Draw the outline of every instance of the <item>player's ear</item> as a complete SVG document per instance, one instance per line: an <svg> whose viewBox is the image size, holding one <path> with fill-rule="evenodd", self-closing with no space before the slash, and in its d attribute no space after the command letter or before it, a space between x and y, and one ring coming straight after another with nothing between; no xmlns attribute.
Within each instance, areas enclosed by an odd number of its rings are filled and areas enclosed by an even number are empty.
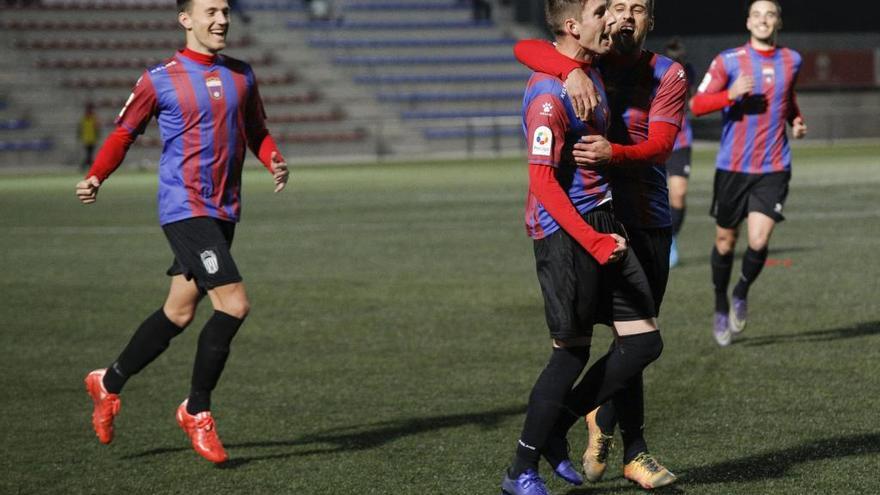
<svg viewBox="0 0 880 495"><path fill-rule="evenodd" d="M649 32L653 31L655 23L655 21L653 17L651 17L648 22L648 30Z"/></svg>
<svg viewBox="0 0 880 495"><path fill-rule="evenodd" d="M575 38L579 39L580 34L579 29L579 25L574 18L568 18L565 21L566 32L567 31L572 34Z"/></svg>
<svg viewBox="0 0 880 495"><path fill-rule="evenodd" d="M192 21L190 17L186 11L183 11L178 13L178 21L181 26L186 30L192 29Z"/></svg>

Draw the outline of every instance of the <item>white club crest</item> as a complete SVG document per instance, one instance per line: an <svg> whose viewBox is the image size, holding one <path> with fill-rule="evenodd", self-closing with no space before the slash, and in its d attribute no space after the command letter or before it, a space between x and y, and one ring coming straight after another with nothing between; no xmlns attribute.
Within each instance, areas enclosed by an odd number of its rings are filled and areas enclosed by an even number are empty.
<svg viewBox="0 0 880 495"><path fill-rule="evenodd" d="M200 256L201 260L208 274L213 275L219 271L219 262L217 257L213 250L206 250L202 252L201 251Z"/></svg>

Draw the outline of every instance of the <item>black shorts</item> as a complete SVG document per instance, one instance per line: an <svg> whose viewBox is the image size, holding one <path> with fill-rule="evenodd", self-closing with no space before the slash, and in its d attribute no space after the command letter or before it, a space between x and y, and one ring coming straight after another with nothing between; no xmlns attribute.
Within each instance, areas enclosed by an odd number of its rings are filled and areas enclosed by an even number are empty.
<svg viewBox="0 0 880 495"><path fill-rule="evenodd" d="M665 165L668 176L680 176L685 178L689 178L691 170L692 150L690 146L673 151Z"/></svg>
<svg viewBox="0 0 880 495"><path fill-rule="evenodd" d="M198 217L167 224L162 227L175 257L170 268L166 272L168 276L184 275L188 281L194 279L202 294L216 287L243 281L230 252L235 230L235 223L207 217Z"/></svg>
<svg viewBox="0 0 880 495"><path fill-rule="evenodd" d="M629 234L629 245L638 258L646 275L654 301L656 314L658 317L668 281L670 268L669 264L672 239L672 227L654 228L644 228L626 227Z"/></svg>
<svg viewBox="0 0 880 495"><path fill-rule="evenodd" d="M716 220L716 224L721 228L734 229L752 212L758 212L767 215L778 223L784 220L782 212L788 193L791 174L789 171L763 174L749 174L716 170L713 197L710 213Z"/></svg>
<svg viewBox="0 0 880 495"><path fill-rule="evenodd" d="M538 278L545 304L545 315L551 338L562 340L592 336L593 324L605 324L610 326L613 321L628 321L646 319L654 316L654 302L647 279L637 257L631 250L619 261L602 266L566 232L561 229L543 239L533 241ZM626 235L626 231L607 206L598 208L583 215L584 219L599 232Z"/></svg>

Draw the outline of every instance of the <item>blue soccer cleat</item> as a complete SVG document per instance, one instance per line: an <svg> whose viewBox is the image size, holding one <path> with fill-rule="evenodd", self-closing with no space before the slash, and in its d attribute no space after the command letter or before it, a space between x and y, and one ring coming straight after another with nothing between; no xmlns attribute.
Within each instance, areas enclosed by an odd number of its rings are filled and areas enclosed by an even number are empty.
<svg viewBox="0 0 880 495"><path fill-rule="evenodd" d="M515 480L510 478L507 472L502 481L502 495L551 495L546 487L542 478L538 475L536 471L529 469L522 473Z"/></svg>
<svg viewBox="0 0 880 495"><path fill-rule="evenodd" d="M582 476L577 471L570 460L566 459L560 463L554 470L555 475L573 486L578 486L582 485L584 481Z"/></svg>
<svg viewBox="0 0 880 495"><path fill-rule="evenodd" d="M673 237L670 249L669 264L670 268L677 266L679 259L676 237Z"/></svg>
<svg viewBox="0 0 880 495"><path fill-rule="evenodd" d="M731 333L728 314L726 313L716 312L714 316L714 324L713 335L717 344L723 348L731 344Z"/></svg>
<svg viewBox="0 0 880 495"><path fill-rule="evenodd" d="M731 332L735 335L740 333L745 329L748 311L747 306L747 299L740 299L735 296L732 299L732 303L729 316L730 326Z"/></svg>

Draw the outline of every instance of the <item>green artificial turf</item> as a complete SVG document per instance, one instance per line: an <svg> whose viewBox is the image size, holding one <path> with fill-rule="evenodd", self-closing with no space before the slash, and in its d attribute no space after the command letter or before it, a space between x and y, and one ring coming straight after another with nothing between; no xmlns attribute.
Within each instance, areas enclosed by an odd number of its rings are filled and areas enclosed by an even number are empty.
<svg viewBox="0 0 880 495"><path fill-rule="evenodd" d="M294 168L290 190L273 196L270 175L253 167L245 174L244 211L233 251L248 288L253 310L238 336L213 403L219 431L232 460L220 469L197 457L174 422L175 407L186 396L198 332L211 311L206 301L192 326L163 355L127 385L113 445L99 445L89 425L90 404L81 381L88 371L112 362L140 321L163 303L171 254L156 220L155 173L119 172L106 183L95 206L80 206L73 196L74 174L0 176L0 325L0 366L2 434L0 493L97 493L494 494L514 450L530 388L550 353L531 247L522 223L527 171L521 160L487 161ZM797 149L786 220L773 235L769 264L751 291L749 329L729 348L719 349L711 338L712 296L708 259L715 226L707 215L711 193L712 153L696 153L687 218L679 242L682 264L673 270L661 319L666 348L662 357L646 371L647 439L658 459L682 478L672 493L755 494L876 493L878 489L880 375L880 195L880 148ZM555 494L639 493L621 477L619 446L603 482L573 491L555 479L548 484ZM575 459L585 445L585 427L578 423L569 435ZM593 344L594 360L608 347L609 332L600 326Z"/></svg>

